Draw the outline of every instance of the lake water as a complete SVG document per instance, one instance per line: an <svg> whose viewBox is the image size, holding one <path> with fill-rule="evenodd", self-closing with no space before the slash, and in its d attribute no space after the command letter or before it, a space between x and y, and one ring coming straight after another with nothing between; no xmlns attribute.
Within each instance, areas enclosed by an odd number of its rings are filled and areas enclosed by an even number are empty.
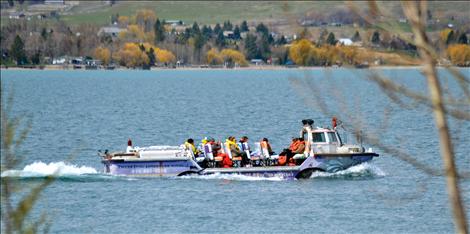
<svg viewBox="0 0 470 234"><path fill-rule="evenodd" d="M442 163L432 115L426 107L403 100L414 107L405 109L394 103L372 82L366 80L368 70L330 69L292 70L175 70L149 71L18 71L2 70L1 75L4 91L14 90L15 114L31 114L33 128L23 147L27 156L19 170L7 172L22 178L22 182L35 183L41 177L60 168L59 179L45 191L35 212L46 211L52 220L51 233L310 233L450 233L454 231L444 177L429 176L379 149L380 156L371 162L334 174L316 173L311 179L287 181L273 179L265 180L240 176L218 176L138 179L103 175L98 149L123 150L129 137L138 146L163 144L176 145L191 137L199 140L206 135L223 140L230 135L240 136L247 135L252 142L268 136L276 152L288 146L290 139L298 134L301 119L312 118L318 126L329 126L331 117L311 105L316 100L323 100L332 113L363 120L365 132L376 132L385 144L406 152L432 168L440 169ZM451 120L458 166L461 171L470 171L470 123ZM383 69L374 71L384 74L414 90L427 92L425 80L418 69ZM453 79L446 78L445 71L441 71L444 90L458 97L463 95ZM462 195L467 202L466 209L470 212L470 182L467 178L461 184ZM314 89L298 89L294 84L299 81L314 84ZM461 69L469 79L470 69ZM461 110L470 111L468 106L462 106Z"/></svg>

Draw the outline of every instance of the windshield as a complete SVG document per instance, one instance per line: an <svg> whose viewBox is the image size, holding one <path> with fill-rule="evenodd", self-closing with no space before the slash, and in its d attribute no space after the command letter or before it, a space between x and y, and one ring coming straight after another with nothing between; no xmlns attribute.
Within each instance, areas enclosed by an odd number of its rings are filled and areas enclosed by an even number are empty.
<svg viewBox="0 0 470 234"><path fill-rule="evenodd" d="M312 133L313 138L313 142L326 142L326 139L324 133Z"/></svg>
<svg viewBox="0 0 470 234"><path fill-rule="evenodd" d="M338 142L336 135L334 132L328 132L328 137L331 143L332 142Z"/></svg>

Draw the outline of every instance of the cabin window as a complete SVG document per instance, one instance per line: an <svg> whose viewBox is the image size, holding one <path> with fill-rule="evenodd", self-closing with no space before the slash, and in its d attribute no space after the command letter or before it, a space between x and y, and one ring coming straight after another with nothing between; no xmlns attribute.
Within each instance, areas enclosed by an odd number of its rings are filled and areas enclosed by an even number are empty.
<svg viewBox="0 0 470 234"><path fill-rule="evenodd" d="M338 142L337 137L336 139L336 134L333 132L328 132L328 137L330 142Z"/></svg>
<svg viewBox="0 0 470 234"><path fill-rule="evenodd" d="M326 142L326 139L324 133L312 133L313 137L313 142Z"/></svg>

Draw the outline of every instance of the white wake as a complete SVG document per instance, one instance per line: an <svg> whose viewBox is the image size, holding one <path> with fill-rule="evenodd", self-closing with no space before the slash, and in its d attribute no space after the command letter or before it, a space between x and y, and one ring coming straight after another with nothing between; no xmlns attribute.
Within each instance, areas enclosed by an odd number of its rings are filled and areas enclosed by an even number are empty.
<svg viewBox="0 0 470 234"><path fill-rule="evenodd" d="M314 172L311 177L312 178L344 178L365 177L382 177L386 176L386 173L384 172L378 167L374 165L367 163L363 163L358 165L350 167L350 168L333 173L323 172Z"/></svg>
<svg viewBox="0 0 470 234"><path fill-rule="evenodd" d="M79 166L62 162L52 162L48 164L38 161L40 162L35 162L26 166L21 170L8 170L1 173L1 177L42 177L49 176L53 175L58 177L67 176L76 176L88 174L96 174L98 173L95 168L84 166Z"/></svg>
<svg viewBox="0 0 470 234"><path fill-rule="evenodd" d="M286 180L280 177L259 177L249 176L237 174L226 174L214 173L216 174L202 175L189 175L178 177L176 178L187 179L191 179L212 180L225 180L244 181L279 181Z"/></svg>

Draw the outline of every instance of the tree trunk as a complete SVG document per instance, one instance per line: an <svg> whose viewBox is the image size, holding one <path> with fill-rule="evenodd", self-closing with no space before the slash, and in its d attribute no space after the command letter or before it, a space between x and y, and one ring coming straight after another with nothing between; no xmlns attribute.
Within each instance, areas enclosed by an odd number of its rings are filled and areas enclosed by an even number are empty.
<svg viewBox="0 0 470 234"><path fill-rule="evenodd" d="M458 176L457 169L455 165L453 147L449 131L446 115L446 109L443 100L442 93L436 70L436 60L431 50L432 46L430 43L425 31L425 19L424 15L427 7L425 2L411 2L403 1L403 7L404 11L411 23L413 32L420 56L423 60L423 71L427 78L428 87L432 104L436 127L437 127L440 141L441 154L444 165L448 194L450 200L454 218L454 222L457 233L468 233L467 221L459 187Z"/></svg>

